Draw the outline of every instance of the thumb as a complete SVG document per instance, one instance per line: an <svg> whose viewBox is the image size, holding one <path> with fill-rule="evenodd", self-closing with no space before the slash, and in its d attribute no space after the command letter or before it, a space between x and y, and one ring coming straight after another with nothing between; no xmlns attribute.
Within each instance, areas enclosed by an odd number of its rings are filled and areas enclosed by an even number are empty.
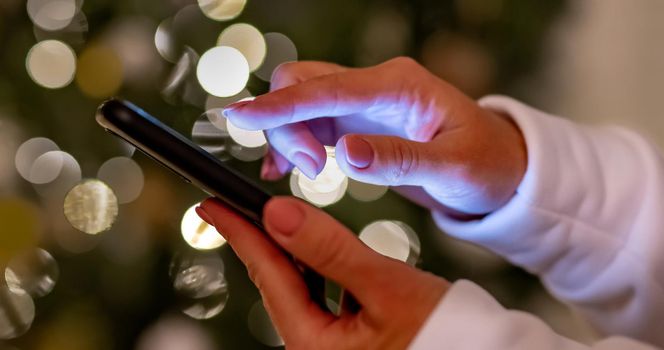
<svg viewBox="0 0 664 350"><path fill-rule="evenodd" d="M440 155L427 143L413 141L394 136L348 134L341 138L336 144L336 160L341 169L351 178L364 182L379 185L399 186L406 185L424 186L440 177L442 165Z"/></svg>
<svg viewBox="0 0 664 350"><path fill-rule="evenodd" d="M370 305L381 287L388 281L380 281L381 278L390 278L390 274L384 271L394 271L394 264L401 264L397 261L387 258L374 251L359 240L354 234L333 218L323 211L293 197L275 197L266 204L263 217L264 225L267 232L275 241L298 260L324 276L338 283L356 296L362 305Z"/></svg>

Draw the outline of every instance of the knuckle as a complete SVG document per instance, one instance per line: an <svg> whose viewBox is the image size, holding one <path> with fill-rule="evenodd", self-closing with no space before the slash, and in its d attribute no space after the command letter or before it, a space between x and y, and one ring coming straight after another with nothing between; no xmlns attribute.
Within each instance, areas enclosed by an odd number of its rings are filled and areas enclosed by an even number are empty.
<svg viewBox="0 0 664 350"><path fill-rule="evenodd" d="M273 85L284 85L284 83L294 80L297 75L297 71L298 63L296 62L286 62L278 65L274 70L272 74L271 80Z"/></svg>
<svg viewBox="0 0 664 350"><path fill-rule="evenodd" d="M410 143L402 142L394 138L390 138L390 146L393 156L390 170L387 174L389 183L393 185L399 185L406 181L408 176L415 171L419 162L419 154Z"/></svg>
<svg viewBox="0 0 664 350"><path fill-rule="evenodd" d="M245 264L246 266L247 272L250 279L256 287L260 290L262 290L262 286L260 270L259 264L256 263L256 262L250 261Z"/></svg>
<svg viewBox="0 0 664 350"><path fill-rule="evenodd" d="M412 67L419 66L419 64L413 58L406 56L400 56L390 60L390 62L396 65L403 67Z"/></svg>
<svg viewBox="0 0 664 350"><path fill-rule="evenodd" d="M344 238L344 235L340 234L335 231L323 236L319 240L315 250L316 264L319 269L327 271L328 270L337 268L340 263L344 261L344 257L347 253L347 242Z"/></svg>

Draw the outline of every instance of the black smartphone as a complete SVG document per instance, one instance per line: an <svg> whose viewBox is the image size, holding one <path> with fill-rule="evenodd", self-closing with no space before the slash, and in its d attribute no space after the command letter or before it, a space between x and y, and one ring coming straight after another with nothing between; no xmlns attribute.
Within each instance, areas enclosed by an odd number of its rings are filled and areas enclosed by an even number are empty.
<svg viewBox="0 0 664 350"><path fill-rule="evenodd" d="M96 121L110 133L123 139L150 157L173 171L185 180L227 204L262 228L261 218L264 206L272 196L245 177L223 163L187 138L130 102L118 99L112 99L103 103L97 110ZM303 267L303 273L313 299L323 308L325 304L324 290L325 286L324 279L309 269Z"/></svg>
<svg viewBox="0 0 664 350"><path fill-rule="evenodd" d="M105 102L100 106L96 115L96 121L110 133L123 139L150 157L173 171L183 179L224 202L257 224L261 224L262 211L265 204L272 196L248 179L229 167L188 139L130 102L117 99L112 99Z"/></svg>

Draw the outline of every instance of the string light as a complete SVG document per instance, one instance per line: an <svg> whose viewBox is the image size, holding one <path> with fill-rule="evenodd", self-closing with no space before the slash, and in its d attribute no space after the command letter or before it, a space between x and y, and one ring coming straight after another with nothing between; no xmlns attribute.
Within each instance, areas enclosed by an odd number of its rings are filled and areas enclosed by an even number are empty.
<svg viewBox="0 0 664 350"><path fill-rule="evenodd" d="M55 260L50 253L43 249L38 248L25 251L13 257L5 270L5 279L9 287L12 291L23 290L33 297L37 298L42 297L50 293L55 286L59 276L59 269Z"/></svg>
<svg viewBox="0 0 664 350"><path fill-rule="evenodd" d="M241 52L244 55L248 62L250 71L253 72L262 64L266 56L267 48L265 40L261 32L252 25L244 23L238 23L230 26L223 31L220 35L217 42L217 46L226 46L235 48Z"/></svg>
<svg viewBox="0 0 664 350"><path fill-rule="evenodd" d="M183 216L181 223L181 234L186 243L193 248L200 250L208 250L217 248L223 245L226 241L217 231L215 228L209 225L201 219L196 212L195 209L199 204L197 204L190 207Z"/></svg>
<svg viewBox="0 0 664 350"><path fill-rule="evenodd" d="M68 26L78 11L78 6L75 0L28 0L26 4L28 14L33 23L37 26L49 31L55 31L60 30Z"/></svg>
<svg viewBox="0 0 664 350"><path fill-rule="evenodd" d="M255 71L256 76L265 81L270 81L273 72L280 64L293 61L297 61L298 57L297 49L294 43L284 34L274 32L272 33L265 33L264 38L267 49L267 54L260 68Z"/></svg>
<svg viewBox="0 0 664 350"><path fill-rule="evenodd" d="M107 185L101 181L94 179L90 180L86 180L77 185L68 192L64 200L64 215L72 226L82 232L94 235L110 229L117 217L118 211L118 203L117 198L112 189Z"/></svg>
<svg viewBox="0 0 664 350"><path fill-rule="evenodd" d="M284 341L278 333L271 320L263 304L262 300L258 300L251 308L248 315L248 327L252 335L262 344L272 347L284 346Z"/></svg>
<svg viewBox="0 0 664 350"><path fill-rule="evenodd" d="M300 170L296 168L292 171L290 184L293 195L300 197L320 207L328 206L337 202L342 199L348 186L348 178L341 170L336 163L335 152L333 147L326 146L327 156L326 163L320 174L313 180L302 174Z"/></svg>
<svg viewBox="0 0 664 350"><path fill-rule="evenodd" d="M144 177L142 169L135 161L130 158L124 157L116 157L108 160L102 164L98 171L97 178L110 186L116 195L120 204L129 203L135 200L140 194L144 185Z"/></svg>
<svg viewBox="0 0 664 350"><path fill-rule="evenodd" d="M91 98L100 99L109 97L115 94L121 86L123 79L123 66L120 58L115 51L106 46L94 44L85 49L80 55L78 63L78 71L76 75L76 81L78 86L83 93Z"/></svg>
<svg viewBox="0 0 664 350"><path fill-rule="evenodd" d="M233 19L240 15L246 4L246 0L198 0L198 3L201 10L206 16L214 20L221 21L225 21Z"/></svg>
<svg viewBox="0 0 664 350"><path fill-rule="evenodd" d="M419 258L420 250L420 243L418 237L410 227L403 223L397 221L379 220L368 225L360 232L359 237L365 244L383 255L414 265Z"/></svg>
<svg viewBox="0 0 664 350"><path fill-rule="evenodd" d="M56 40L46 40L38 43L33 46L28 53L26 61L26 68L29 75L35 83L43 87L51 89L56 89L64 87L70 84L73 79L76 72L76 56L72 48L63 42Z"/></svg>
<svg viewBox="0 0 664 350"><path fill-rule="evenodd" d="M249 78L249 65L243 54L235 48L224 46L219 46L211 49L204 53L200 59L197 66L197 77L203 89L212 95L220 97L227 97L235 95L241 92L245 87Z"/></svg>

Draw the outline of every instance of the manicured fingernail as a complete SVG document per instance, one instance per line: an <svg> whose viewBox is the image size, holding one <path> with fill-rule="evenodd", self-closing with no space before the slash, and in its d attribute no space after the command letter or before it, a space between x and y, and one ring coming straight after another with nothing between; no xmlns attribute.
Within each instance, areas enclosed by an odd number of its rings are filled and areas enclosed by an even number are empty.
<svg viewBox="0 0 664 350"><path fill-rule="evenodd" d="M346 150L346 156L348 163L357 168L362 169L366 168L372 164L374 157L374 152L372 146L368 142L363 139L359 137L355 137L351 136L344 139Z"/></svg>
<svg viewBox="0 0 664 350"><path fill-rule="evenodd" d="M305 175L311 179L315 179L318 172L318 166L314 159L308 155L302 152L297 152L293 157L293 162Z"/></svg>
<svg viewBox="0 0 664 350"><path fill-rule="evenodd" d="M200 218L208 224L212 226L214 226L214 223L212 219L208 213L201 207L199 206L195 208L196 213L198 214Z"/></svg>
<svg viewBox="0 0 664 350"><path fill-rule="evenodd" d="M290 236L297 231L304 221L305 215L301 208L288 200L279 200L275 202L269 203L266 212L267 223L274 231L285 236Z"/></svg>
<svg viewBox="0 0 664 350"><path fill-rule="evenodd" d="M229 105L224 108L222 113L224 116L228 118L233 112L246 105L253 101L250 100L245 100L247 101L240 101L233 103Z"/></svg>

